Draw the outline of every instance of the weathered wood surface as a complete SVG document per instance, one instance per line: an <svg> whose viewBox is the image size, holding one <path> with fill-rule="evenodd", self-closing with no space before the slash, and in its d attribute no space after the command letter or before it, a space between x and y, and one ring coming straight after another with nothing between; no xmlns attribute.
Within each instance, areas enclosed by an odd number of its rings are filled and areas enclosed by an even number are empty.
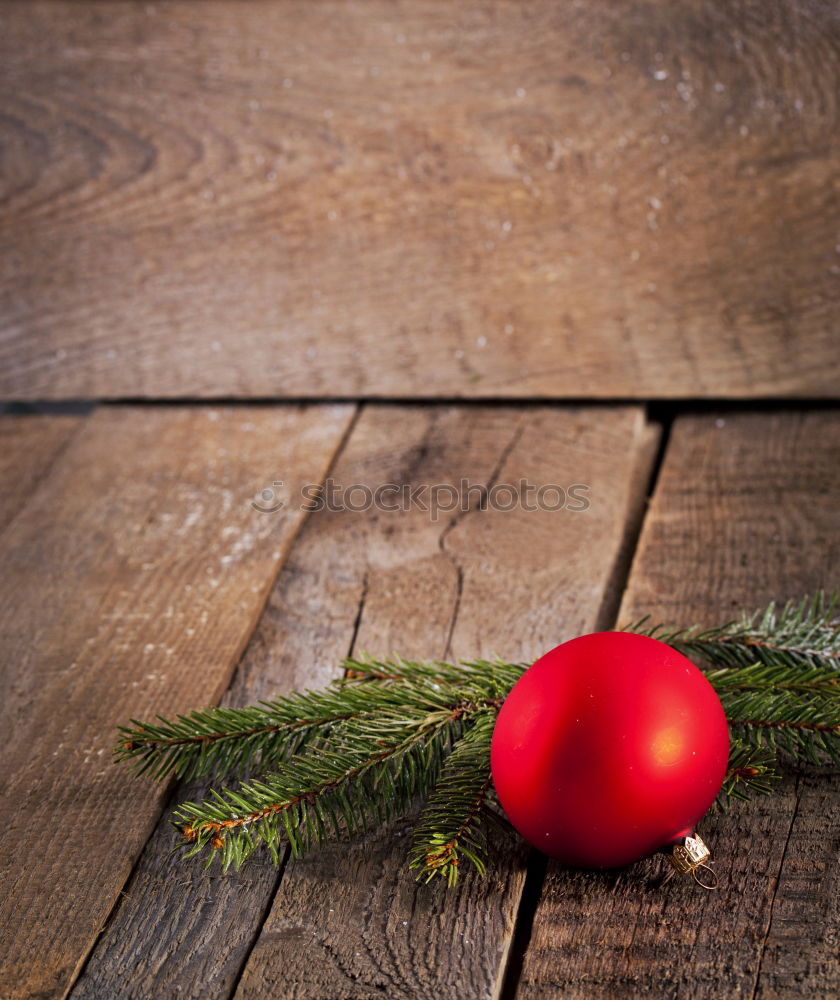
<svg viewBox="0 0 840 1000"><path fill-rule="evenodd" d="M781 1000L794 996L837 996L840 991L840 807L839 779L830 782L821 774L801 777L796 786L796 808L791 821L783 864L779 872L755 990L755 1000Z"/></svg>
<svg viewBox="0 0 840 1000"><path fill-rule="evenodd" d="M130 716L179 711L218 699L251 632L302 514L292 505L271 519L251 508L250 498L270 481L283 478L290 489L321 478L349 423L353 407L102 408L90 417L0 537L3 571L0 587L0 638L4 668L0 728L4 734L2 815L3 847L0 863L0 997L63 997L101 928L158 816L164 790L142 782L130 782L109 763L116 727Z"/></svg>
<svg viewBox="0 0 840 1000"><path fill-rule="evenodd" d="M651 878L661 863L646 862L619 874L576 873L552 864L536 913L517 997L527 1000L553 997L592 998L827 997L840 995L838 892L840 789L837 777L822 775L817 779L789 777L775 796L733 806L729 815L704 818L700 831L716 853L722 884L716 893L706 893L687 880L656 889ZM622 621L648 614L663 621L715 624L772 599L795 598L815 588L836 586L840 552L840 415L836 412L715 414L681 418L675 424L621 610Z"/></svg>
<svg viewBox="0 0 840 1000"><path fill-rule="evenodd" d="M567 411L527 409L482 457L484 482L577 482L589 484L592 506L586 512L485 511L456 515L444 526L416 516L389 535L375 530L366 535L368 582L353 648L357 650L406 649L406 655L468 656L487 655L531 659L564 637L591 629L611 608L620 578L626 526L632 524L645 496L641 488L652 457L653 433L640 410ZM444 996L495 998L501 987L524 870L522 849L499 846L492 875L486 881L466 876L456 897L441 886L420 886L404 866L409 843L405 829L393 829L348 847L335 847L288 866L260 936L244 970L236 995L241 1000L280 993L301 1000L328 997L361 1000L380 995L407 1000ZM458 432L442 427L426 441L430 474L446 479L464 474L456 461L446 469L436 465Z"/></svg>
<svg viewBox="0 0 840 1000"><path fill-rule="evenodd" d="M565 636L591 626L614 607L626 558L625 527L633 532L651 463L655 432L636 409L559 411L549 409L373 407L365 408L331 474L339 484L407 484L516 482L524 476L534 483L589 483L592 508L587 512L452 511L433 521L427 511L316 513L308 519L288 558L225 701L241 704L283 689L320 684L334 676L338 660L352 650L425 656L498 654L528 657ZM73 992L74 1000L112 997L223 997L238 985L237 996L360 998L383 994L397 998L439 996L491 997L497 993L523 879L523 850L506 848L494 875L484 882L467 877L457 895L418 885L403 867L408 842L401 824L354 845L341 845L287 866L272 904L276 878L259 866L222 879L166 857L173 839L162 825L150 843L116 913Z"/></svg>
<svg viewBox="0 0 840 1000"><path fill-rule="evenodd" d="M0 398L273 396L682 397L838 396L838 211L840 19L836 5L822 0L638 3L464 0L442 16L436 1L301 2L293 3L13 3L2 5L0 127L3 155L4 252L0 258Z"/></svg>
<svg viewBox="0 0 840 1000"><path fill-rule="evenodd" d="M40 482L49 472L54 462L83 422L84 417L75 415L15 414L2 414L0 418L0 531L30 502Z"/></svg>

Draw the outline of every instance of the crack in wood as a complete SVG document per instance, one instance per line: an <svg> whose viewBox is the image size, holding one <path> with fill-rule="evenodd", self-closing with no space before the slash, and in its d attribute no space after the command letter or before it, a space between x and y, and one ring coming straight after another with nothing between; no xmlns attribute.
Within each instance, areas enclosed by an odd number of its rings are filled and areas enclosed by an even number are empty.
<svg viewBox="0 0 840 1000"><path fill-rule="evenodd" d="M459 511L451 519L441 533L438 542L439 549L456 571L456 592L443 655L444 659L450 658L452 648L452 640L462 600L464 584L464 569L446 544L447 537L467 516L477 510L484 510L491 491L496 484L506 462L524 433L524 414L520 414L516 423L514 431L508 443L504 446L475 506L471 506L465 511Z"/></svg>
<svg viewBox="0 0 840 1000"><path fill-rule="evenodd" d="M355 646L359 632L362 620L369 587L369 570L367 567L363 573L361 591L359 596L357 612L353 623L351 636L348 646L348 657L353 656L355 652Z"/></svg>
<svg viewBox="0 0 840 1000"><path fill-rule="evenodd" d="M760 986L762 970L767 946L773 926L775 904L783 875L786 860L793 831L799 811L801 795L800 784L800 778L797 777L794 790L795 798L794 806L779 864L778 872L775 878L772 896L769 906L765 931L761 943L754 984L749 1000L756 1000Z"/></svg>

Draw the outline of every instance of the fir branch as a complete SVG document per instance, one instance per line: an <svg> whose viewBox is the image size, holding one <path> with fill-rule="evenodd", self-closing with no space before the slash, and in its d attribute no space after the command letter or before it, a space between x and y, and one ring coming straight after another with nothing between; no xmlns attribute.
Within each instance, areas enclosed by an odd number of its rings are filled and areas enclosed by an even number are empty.
<svg viewBox="0 0 840 1000"><path fill-rule="evenodd" d="M782 751L795 763L825 764L825 757L840 763L840 700L836 696L804 695L797 692L740 691L733 693L723 692L720 696L733 737L756 747L767 747L774 752Z"/></svg>
<svg viewBox="0 0 840 1000"><path fill-rule="evenodd" d="M137 774L148 774L158 781L173 773L176 777L191 779L212 774L238 773L257 763L267 764L276 763L301 750L309 740L326 736L332 726L353 716L343 705L314 691L245 708L215 708L177 716L174 721L160 717L153 723L131 719L131 727L120 727L120 741L113 750L117 761L132 761Z"/></svg>
<svg viewBox="0 0 840 1000"><path fill-rule="evenodd" d="M458 665L433 662L363 658L343 661L348 674L320 691L298 692L245 708L215 708L152 722L131 721L131 726L119 728L120 739L113 752L118 761L132 761L138 774L146 773L159 780L171 775L189 779L215 774L241 774L259 764L265 768L275 766L312 744L326 742L337 724L358 718L410 707L453 707L473 704L497 708L525 666L478 660Z"/></svg>
<svg viewBox="0 0 840 1000"><path fill-rule="evenodd" d="M688 657L699 659L710 667L735 668L758 663L786 668L801 666L840 671L840 618L838 614L838 595L820 591L797 602L790 601L779 610L774 602L765 609L715 628L701 630L696 627L675 629L662 625L650 625L649 616L621 629L656 638L674 647Z"/></svg>
<svg viewBox="0 0 840 1000"><path fill-rule="evenodd" d="M727 668L709 671L706 675L720 698L733 735L753 747L767 747L774 752L781 751L797 762L822 763L825 756L840 762L840 674L834 670L797 664L786 667L758 663L744 668Z"/></svg>
<svg viewBox="0 0 840 1000"><path fill-rule="evenodd" d="M774 770L775 756L769 748L750 745L736 739L731 742L728 769L715 804L718 808L725 811L731 799L747 800L753 794L770 794L772 790L772 782L780 777Z"/></svg>
<svg viewBox="0 0 840 1000"><path fill-rule="evenodd" d="M478 718L473 726L459 742L447 760L442 773L416 827L408 867L419 870L418 878L427 882L438 876L444 878L451 888L456 884L462 860L468 861L481 875L485 874L487 853L485 834L481 824L491 787L490 750L495 714L488 712Z"/></svg>
<svg viewBox="0 0 840 1000"><path fill-rule="evenodd" d="M486 708L461 705L427 712L406 709L350 720L335 729L330 745L319 747L317 753L301 753L288 760L281 772L213 793L204 802L183 804L175 813L175 823L181 827L188 857L211 847L208 863L220 852L223 868L239 867L260 843L267 845L277 862L284 837L296 857L328 839L357 836L375 822L383 823L402 813L418 795L426 796L439 773L443 760L468 723L472 712L487 712Z"/></svg>

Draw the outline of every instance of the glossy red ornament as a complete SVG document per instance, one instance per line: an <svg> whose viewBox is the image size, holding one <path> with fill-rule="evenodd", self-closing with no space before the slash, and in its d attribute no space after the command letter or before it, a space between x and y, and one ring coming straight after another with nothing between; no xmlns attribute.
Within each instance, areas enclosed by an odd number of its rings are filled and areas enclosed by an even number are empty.
<svg viewBox="0 0 840 1000"><path fill-rule="evenodd" d="M622 867L688 836L715 799L728 768L729 730L720 700L701 671L677 651L658 640L630 633L600 632L573 639L546 653L519 679L502 706L492 738L491 762L494 784L501 804L515 828L541 851L570 865L591 868Z"/></svg>

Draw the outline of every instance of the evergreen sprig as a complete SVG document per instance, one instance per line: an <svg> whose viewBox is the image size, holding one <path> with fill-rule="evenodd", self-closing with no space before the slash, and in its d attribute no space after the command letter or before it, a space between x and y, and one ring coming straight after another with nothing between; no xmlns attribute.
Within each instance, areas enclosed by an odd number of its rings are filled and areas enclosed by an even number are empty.
<svg viewBox="0 0 840 1000"><path fill-rule="evenodd" d="M482 875L486 869L487 854L486 835L482 821L492 784L490 765L490 743L497 714L487 711L477 719L472 727L454 749L415 829L408 867L420 870L420 877L428 882L437 876L443 877L451 887L456 883L462 860L466 860Z"/></svg>
<svg viewBox="0 0 840 1000"><path fill-rule="evenodd" d="M760 697L748 694L723 699L725 710L729 713L730 731L744 741L758 746L765 745L773 751L780 750L797 762L819 765L824 762L823 755L840 763L840 702L836 699L808 699L782 693L777 695Z"/></svg>
<svg viewBox="0 0 840 1000"><path fill-rule="evenodd" d="M217 708L121 727L115 757L154 778L249 774L259 769L261 775L211 792L204 801L183 803L174 814L187 857L204 853L208 864L218 855L224 867L238 866L262 844L278 863L285 844L296 856L330 839L348 837L410 811L418 800L427 799L415 831L408 862L421 879L441 878L453 886L465 864L483 874L488 861L484 819L493 814L489 747L498 710L527 665L484 660L457 663L362 657L344 660L344 676L320 691L297 692L244 708ZM770 792L780 758L817 763L840 760L840 629L836 598L819 593L800 602L766 610L714 629L671 629L642 620L626 629L664 641L699 663L721 699L733 734L729 767L718 802Z"/></svg>
<svg viewBox="0 0 840 1000"><path fill-rule="evenodd" d="M722 668L750 666L757 663L785 668L801 666L840 671L840 619L838 615L838 594L819 591L798 601L789 601L780 608L773 602L765 610L746 615L718 627L702 630L696 627L674 628L660 624L651 625L649 616L622 629L656 638L675 648L688 657L709 666Z"/></svg>
<svg viewBox="0 0 840 1000"><path fill-rule="evenodd" d="M130 725L119 728L120 741L114 749L116 760L132 762L137 774L148 774L157 780L170 776L189 779L216 774L242 774L258 766L270 767L288 759L311 743L324 744L340 723L422 705L500 703L523 671L526 665L477 660L455 665L441 662L361 657L343 660L344 675L321 690L297 692L243 708L219 707L178 716L172 721L159 716L154 723L130 719Z"/></svg>
<svg viewBox="0 0 840 1000"><path fill-rule="evenodd" d="M821 764L825 756L840 763L840 673L834 669L809 666L796 662L788 667L758 663L747 667L710 671L707 676L721 699L732 734L744 743L758 748L765 747L774 753L780 750L798 763Z"/></svg>
<svg viewBox="0 0 840 1000"><path fill-rule="evenodd" d="M200 803L185 803L175 812L175 818L187 840L193 843L187 855L201 853L208 844L221 854L223 866L239 866L263 842L278 862L281 841L285 839L296 857L326 840L358 835L374 823L384 823L406 809L417 795L428 795L446 753L460 734L456 724L463 718L447 706L429 711L405 710L382 713L374 720L362 718L346 722L334 731L330 746L320 746L317 753L295 755L286 762L282 770L257 781L244 782L235 789L226 788Z"/></svg>

